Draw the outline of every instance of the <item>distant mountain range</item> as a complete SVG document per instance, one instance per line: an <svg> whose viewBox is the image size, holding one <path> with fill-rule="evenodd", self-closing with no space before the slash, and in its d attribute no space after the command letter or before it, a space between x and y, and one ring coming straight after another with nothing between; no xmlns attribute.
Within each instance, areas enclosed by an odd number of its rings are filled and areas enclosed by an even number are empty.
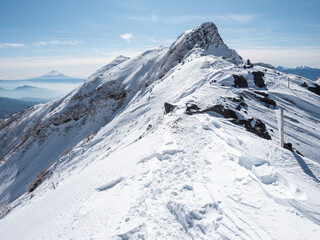
<svg viewBox="0 0 320 240"><path fill-rule="evenodd" d="M44 101L45 100L37 99L23 99L19 100L10 98L0 97L0 119L6 118L17 112L26 108L32 106L36 104L43 103Z"/></svg>
<svg viewBox="0 0 320 240"><path fill-rule="evenodd" d="M67 76L55 70L41 76L33 78L21 80L0 80L0 97L7 97L11 98L18 99L25 97L39 98L44 99L53 99L63 95L81 84L85 80L80 78L75 78Z"/></svg>
<svg viewBox="0 0 320 240"><path fill-rule="evenodd" d="M281 66L279 66L275 68L276 70L289 74L293 74L301 76L309 79L314 80L319 77L320 77L320 69L318 68L313 68L305 66L300 66L293 68L288 68Z"/></svg>
<svg viewBox="0 0 320 240"><path fill-rule="evenodd" d="M0 119L7 117L27 107L40 103L48 102L61 96L72 90L83 83L84 79L79 78L75 78L67 76L55 70L41 76L29 79L19 80L0 80Z"/></svg>
<svg viewBox="0 0 320 240"><path fill-rule="evenodd" d="M61 94L56 91L50 89L37 87L29 85L21 85L23 86L19 86L12 89L4 88L0 87L0 96L3 97L12 98L16 99L32 97L32 98L49 99L53 99L59 96Z"/></svg>
<svg viewBox="0 0 320 240"><path fill-rule="evenodd" d="M21 81L26 82L24 81L31 82L53 82L66 82L70 83L77 82L82 82L85 80L82 78L75 78L68 76L65 75L59 72L60 71L53 70L46 74L38 77L28 79L16 80L0 80L0 82L6 81L8 82Z"/></svg>

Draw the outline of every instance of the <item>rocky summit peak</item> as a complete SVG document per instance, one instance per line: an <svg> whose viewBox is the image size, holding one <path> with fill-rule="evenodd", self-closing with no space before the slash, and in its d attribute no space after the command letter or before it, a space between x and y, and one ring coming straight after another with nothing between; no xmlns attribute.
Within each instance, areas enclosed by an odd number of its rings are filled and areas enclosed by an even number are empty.
<svg viewBox="0 0 320 240"><path fill-rule="evenodd" d="M158 77L161 78L166 72L177 64L183 61L183 60L193 48L200 48L204 50L206 55L212 55L222 57L227 60L233 63L238 64L242 62L242 58L239 56L235 50L229 48L223 41L221 37L215 24L211 22L206 22L190 30L186 31L178 37L176 41L171 45L169 50L165 56L162 61L162 68Z"/></svg>
<svg viewBox="0 0 320 240"><path fill-rule="evenodd" d="M173 48L181 44L185 47L190 50L196 45L197 45L205 50L207 50L209 46L209 45L213 45L218 46L219 44L223 44L223 41L220 36L218 32L218 30L215 24L211 22L206 22L190 30L186 31L178 37L178 39L172 44L171 48Z"/></svg>

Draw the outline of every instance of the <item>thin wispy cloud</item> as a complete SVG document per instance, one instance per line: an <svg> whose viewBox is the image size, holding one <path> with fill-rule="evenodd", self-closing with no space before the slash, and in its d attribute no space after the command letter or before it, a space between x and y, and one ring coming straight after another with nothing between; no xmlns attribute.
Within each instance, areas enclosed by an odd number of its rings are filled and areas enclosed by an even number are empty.
<svg viewBox="0 0 320 240"><path fill-rule="evenodd" d="M147 21L151 20L151 16L150 18L146 17L136 16L127 16L126 19L138 21Z"/></svg>
<svg viewBox="0 0 320 240"><path fill-rule="evenodd" d="M174 42L176 40L174 39L169 38L171 39L161 39L149 38L149 41L153 43L159 43L168 44L168 43L170 44Z"/></svg>
<svg viewBox="0 0 320 240"><path fill-rule="evenodd" d="M49 41L49 45L66 45L73 46L78 44L82 42L76 40L75 41L69 40L64 41L58 40L51 40L53 41Z"/></svg>
<svg viewBox="0 0 320 240"><path fill-rule="evenodd" d="M0 43L0 48L21 48L26 47L26 45L22 43L10 43L4 42L6 43Z"/></svg>
<svg viewBox="0 0 320 240"><path fill-rule="evenodd" d="M121 38L129 42L130 42L131 38L133 37L131 33L128 33L120 35Z"/></svg>
<svg viewBox="0 0 320 240"><path fill-rule="evenodd" d="M47 42L41 41L37 41L39 42L35 42L34 41L33 46L38 47L47 45Z"/></svg>
<svg viewBox="0 0 320 240"><path fill-rule="evenodd" d="M65 41L59 40L53 40L49 41L41 41L35 42L34 41L33 46L38 47L49 45L54 46L58 45L63 46L73 46L78 44L82 42L81 41L75 40L63 40Z"/></svg>
<svg viewBox="0 0 320 240"><path fill-rule="evenodd" d="M216 19L222 20L225 21L231 22L246 23L251 21L258 17L257 15L243 14L245 15L220 15L212 16Z"/></svg>
<svg viewBox="0 0 320 240"><path fill-rule="evenodd" d="M180 24L189 22L202 21L208 21L219 20L232 23L247 23L259 17L259 15L249 14L233 14L229 15L189 15L171 16L169 17L153 15L151 17L131 16L126 17L127 19L139 21L151 21L151 20L159 22L166 24Z"/></svg>

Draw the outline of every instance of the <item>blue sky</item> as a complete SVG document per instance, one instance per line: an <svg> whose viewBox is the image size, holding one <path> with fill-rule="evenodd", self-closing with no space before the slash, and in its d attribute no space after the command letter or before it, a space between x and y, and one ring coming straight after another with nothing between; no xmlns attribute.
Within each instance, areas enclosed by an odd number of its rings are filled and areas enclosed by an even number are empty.
<svg viewBox="0 0 320 240"><path fill-rule="evenodd" d="M216 24L223 39L228 46L235 49L243 58L248 58L254 61L262 61L277 65L291 66L304 65L320 68L320 0L288 1L259 0L237 1L226 0L222 1L203 1L175 0L150 1L145 0L137 1L87 0L0 0L0 79L13 79L37 76L54 69L71 76L86 77L118 55L134 56L150 48L160 45L168 46L184 31L194 27L204 22L211 21Z"/></svg>

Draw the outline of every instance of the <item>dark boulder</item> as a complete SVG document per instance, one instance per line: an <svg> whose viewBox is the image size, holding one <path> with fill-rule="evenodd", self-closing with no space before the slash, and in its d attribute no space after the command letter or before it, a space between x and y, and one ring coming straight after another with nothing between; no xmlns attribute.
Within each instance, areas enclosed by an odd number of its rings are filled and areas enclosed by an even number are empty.
<svg viewBox="0 0 320 240"><path fill-rule="evenodd" d="M317 84L315 84L315 87L308 87L308 90L320 96L320 86Z"/></svg>
<svg viewBox="0 0 320 240"><path fill-rule="evenodd" d="M254 81L255 85L259 87L260 88L266 87L263 77L265 74L263 72L259 71L255 72L252 72L252 73L254 77Z"/></svg>
<svg viewBox="0 0 320 240"><path fill-rule="evenodd" d="M169 114L168 113L173 111L176 106L173 105L166 102L164 104L165 110L165 114Z"/></svg>
<svg viewBox="0 0 320 240"><path fill-rule="evenodd" d="M252 68L253 66L250 60L248 58L244 63L244 67L245 69L248 68Z"/></svg>
<svg viewBox="0 0 320 240"><path fill-rule="evenodd" d="M218 104L220 105L216 105L212 107L205 109L201 111L199 111L199 113L210 112L210 111L215 112L221 115L225 118L230 118L237 119L237 117L236 113L232 110L227 108L222 105Z"/></svg>
<svg viewBox="0 0 320 240"><path fill-rule="evenodd" d="M242 76L234 75L233 75L234 79L234 85L232 86L239 88L249 87L248 86L247 80Z"/></svg>
<svg viewBox="0 0 320 240"><path fill-rule="evenodd" d="M267 97L269 96L269 94L264 92L258 91L254 91L254 93L255 93L262 96Z"/></svg>
<svg viewBox="0 0 320 240"><path fill-rule="evenodd" d="M233 119L229 121L232 123L238 125L244 125L245 124L247 120L246 120Z"/></svg>
<svg viewBox="0 0 320 240"><path fill-rule="evenodd" d="M201 108L196 105L197 104L190 103L186 103L186 113L193 113L198 112Z"/></svg>
<svg viewBox="0 0 320 240"><path fill-rule="evenodd" d="M307 83L305 82L302 84L300 85L303 87L308 87Z"/></svg>
<svg viewBox="0 0 320 240"><path fill-rule="evenodd" d="M247 131L254 133L259 136L259 137L264 138L268 140L271 140L271 136L269 134L266 130L266 126L265 125L261 120L257 119L255 121L254 126L253 123L254 119L252 118L245 121L245 127Z"/></svg>
<svg viewBox="0 0 320 240"><path fill-rule="evenodd" d="M245 102L241 102L240 105L244 107L247 107L247 104Z"/></svg>
<svg viewBox="0 0 320 240"><path fill-rule="evenodd" d="M293 151L293 148L291 143L284 143L284 148L288 150Z"/></svg>
<svg viewBox="0 0 320 240"><path fill-rule="evenodd" d="M273 100L267 97L261 98L263 97L258 97L257 95L257 99L261 101L262 102L266 103L267 105L271 105L276 106L276 102Z"/></svg>

